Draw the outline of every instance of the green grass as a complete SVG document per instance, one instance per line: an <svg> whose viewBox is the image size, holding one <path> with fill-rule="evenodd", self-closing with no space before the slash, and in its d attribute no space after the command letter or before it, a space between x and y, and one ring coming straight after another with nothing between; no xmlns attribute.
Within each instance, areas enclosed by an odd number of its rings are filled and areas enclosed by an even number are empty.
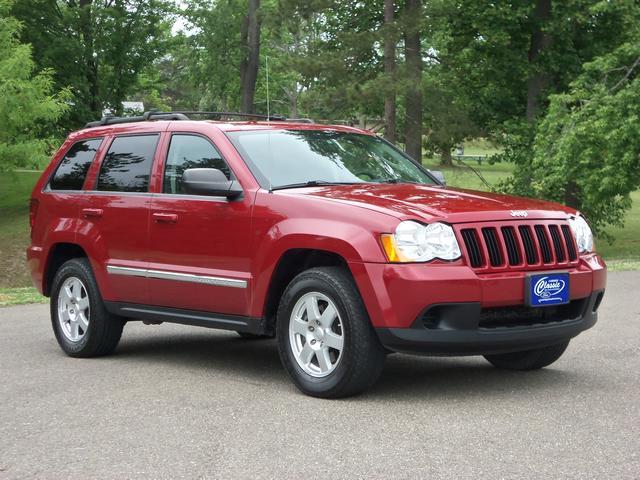
<svg viewBox="0 0 640 480"><path fill-rule="evenodd" d="M500 163L496 163L492 165L485 161L480 165L475 161L465 160L462 164L454 160L454 167L444 167L439 164L439 158L425 159L423 163L427 168L437 170L443 171L448 185L455 187L487 191L488 187L479 176L481 176L491 187L495 187L500 181L505 179L511 174L513 169L510 164Z"/></svg>
<svg viewBox="0 0 640 480"><path fill-rule="evenodd" d="M598 251L606 260L613 259L635 260L640 264L640 191L636 191L631 194L633 205L631 209L627 213L625 217L625 223L623 228L615 227L610 227L607 231L615 240L611 244L603 240L596 241L596 247Z"/></svg>
<svg viewBox="0 0 640 480"><path fill-rule="evenodd" d="M26 249L29 243L29 222L28 215L29 211L28 200L34 185L40 176L40 172L22 172L18 173L6 173L0 174L0 288L17 287L24 287L31 284L30 278L26 265Z"/></svg>
<svg viewBox="0 0 640 480"><path fill-rule="evenodd" d="M34 287L23 287L21 288L0 288L0 307L33 303L47 303L48 299L40 294Z"/></svg>

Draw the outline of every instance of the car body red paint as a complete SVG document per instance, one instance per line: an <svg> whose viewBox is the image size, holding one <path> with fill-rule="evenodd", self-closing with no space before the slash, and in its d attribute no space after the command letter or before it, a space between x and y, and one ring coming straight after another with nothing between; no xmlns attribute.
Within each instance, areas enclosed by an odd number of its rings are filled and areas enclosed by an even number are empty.
<svg viewBox="0 0 640 480"><path fill-rule="evenodd" d="M371 135L367 132L347 127L283 123L228 123L197 121L157 121L89 128L70 135L36 184L31 197L39 203L27 254L34 284L47 295L56 245L76 245L87 254L104 301L157 306L263 319L274 272L284 254L292 250L306 249L330 252L343 259L353 276L374 328L410 329L428 305L476 302L483 308L523 306L525 277L535 271L562 270L570 273L570 299L583 299L605 288L606 266L596 253L581 254L574 262L535 265L471 268L466 250L458 261L399 264L388 262L380 242L380 234L393 232L400 221L443 222L453 225L461 247L460 228L471 225L506 225L564 223L575 210L549 202L436 186L405 184L337 185L273 191L262 188L225 133L237 130L284 129L345 131ZM209 139L223 156L245 192L239 200L162 194L164 164L171 135L178 133L198 134ZM156 133L160 136L153 163L148 193L95 192L97 176L112 139L117 136ZM50 177L70 146L83 139L104 138L80 191L53 191L47 188ZM182 283L168 279L108 274L107 266L224 278L247 283L247 289L203 283ZM526 210L527 219L514 217L513 211ZM162 222L162 215L174 216Z"/></svg>

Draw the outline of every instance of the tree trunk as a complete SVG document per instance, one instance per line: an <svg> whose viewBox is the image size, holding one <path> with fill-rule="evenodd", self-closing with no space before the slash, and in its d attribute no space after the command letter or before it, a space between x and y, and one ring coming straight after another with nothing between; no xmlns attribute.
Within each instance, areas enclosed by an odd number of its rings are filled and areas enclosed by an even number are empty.
<svg viewBox="0 0 640 480"><path fill-rule="evenodd" d="M574 180L569 180L565 187L564 198L564 203L568 206L577 210L579 210L581 207L579 195L580 190L577 184Z"/></svg>
<svg viewBox="0 0 640 480"><path fill-rule="evenodd" d="M298 118L298 101L299 93L298 85L294 83L294 86L290 88L284 87L283 89L289 101L289 118Z"/></svg>
<svg viewBox="0 0 640 480"><path fill-rule="evenodd" d="M531 72L528 79L526 117L527 121L532 122L541 110L541 97L543 92L550 84L550 74L539 66L539 57L545 53L552 45L553 39L550 33L546 31L552 12L552 0L536 0L534 15L534 28L532 33L530 49L528 56Z"/></svg>
<svg viewBox="0 0 640 480"><path fill-rule="evenodd" d="M245 48L245 53L240 66L241 88L241 112L248 113L255 113L254 100L259 64L260 34L260 23L258 11L260 6L260 0L248 0L248 12L242 27L241 37Z"/></svg>
<svg viewBox="0 0 640 480"><path fill-rule="evenodd" d="M296 93L295 95L291 96L289 100L290 100L289 111L290 118L294 118L294 119L299 117L297 104L298 96Z"/></svg>
<svg viewBox="0 0 640 480"><path fill-rule="evenodd" d="M98 70L97 61L94 55L94 41L92 12L93 0L80 0L78 4L80 10L79 15L80 24L79 29L81 33L84 50L85 76L87 80L88 92L87 105L94 116L102 116L102 110L99 99L98 76Z"/></svg>
<svg viewBox="0 0 640 480"><path fill-rule="evenodd" d="M453 162L451 152L451 146L447 146L445 147L441 147L440 150L441 157L440 164L442 166L452 167L453 166Z"/></svg>
<svg viewBox="0 0 640 480"><path fill-rule="evenodd" d="M384 0L384 24L385 28L384 39L384 72L386 77L387 87L385 95L384 108L384 121L385 123L384 136L389 142L395 143L396 139L396 102L395 79L396 61L395 57L396 53L396 41L394 29L394 0Z"/></svg>
<svg viewBox="0 0 640 480"><path fill-rule="evenodd" d="M422 61L420 43L421 39L420 30L421 8L421 0L406 0L405 23L405 54L407 70L407 79L408 83L405 100L405 141L407 154L417 161L422 163L422 90L421 86L422 66Z"/></svg>

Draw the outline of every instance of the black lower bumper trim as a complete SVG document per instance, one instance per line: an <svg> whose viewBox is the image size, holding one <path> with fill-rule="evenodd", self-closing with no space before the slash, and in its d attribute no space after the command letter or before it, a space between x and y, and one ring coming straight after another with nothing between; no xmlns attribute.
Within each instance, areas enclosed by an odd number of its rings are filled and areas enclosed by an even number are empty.
<svg viewBox="0 0 640 480"><path fill-rule="evenodd" d="M597 308L603 292L597 291L583 301L577 315L564 319L556 319L539 324L510 326L503 326L495 328L482 328L480 324L482 316L480 305L475 302L439 305L432 311L436 312L425 321L421 315L412 328L376 328L380 340L387 349L395 352L420 353L435 355L477 355L527 350L556 344L574 337L595 324L597 320Z"/></svg>

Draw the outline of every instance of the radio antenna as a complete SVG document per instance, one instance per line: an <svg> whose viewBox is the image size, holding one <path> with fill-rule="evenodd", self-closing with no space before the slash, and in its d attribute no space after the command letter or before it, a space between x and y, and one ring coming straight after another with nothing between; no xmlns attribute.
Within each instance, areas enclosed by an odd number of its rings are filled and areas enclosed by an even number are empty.
<svg viewBox="0 0 640 480"><path fill-rule="evenodd" d="M266 79L266 96L267 118L268 123L270 120L270 106L269 85L269 72L268 57L269 56L265 55L265 59Z"/></svg>

